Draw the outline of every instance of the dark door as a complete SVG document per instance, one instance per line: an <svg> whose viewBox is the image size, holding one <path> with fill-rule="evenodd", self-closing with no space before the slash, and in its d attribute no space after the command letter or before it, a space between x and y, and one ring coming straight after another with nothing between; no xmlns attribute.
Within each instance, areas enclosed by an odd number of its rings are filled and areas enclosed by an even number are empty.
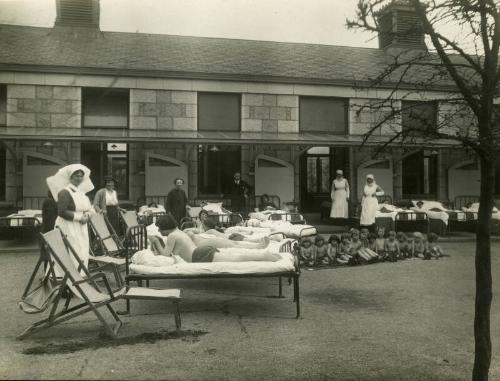
<svg viewBox="0 0 500 381"><path fill-rule="evenodd" d="M128 161L127 148L125 144L101 143L82 143L81 148L81 156L82 164L88 167L91 171L91 180L96 188L88 195L92 198L97 190L103 186L103 177L110 174L117 182L116 188L119 200L124 200L128 199Z"/></svg>
<svg viewBox="0 0 500 381"><path fill-rule="evenodd" d="M204 146L200 145L198 155L198 196L205 196L220 197L221 194L225 194L229 192L228 188L232 182L234 173L241 171L241 146Z"/></svg>
<svg viewBox="0 0 500 381"><path fill-rule="evenodd" d="M322 201L330 201L330 191L331 183L334 177L335 170L340 169L347 173L349 168L348 159L348 151L346 148L314 147L302 155L300 163L300 205L301 211L308 212L319 212Z"/></svg>

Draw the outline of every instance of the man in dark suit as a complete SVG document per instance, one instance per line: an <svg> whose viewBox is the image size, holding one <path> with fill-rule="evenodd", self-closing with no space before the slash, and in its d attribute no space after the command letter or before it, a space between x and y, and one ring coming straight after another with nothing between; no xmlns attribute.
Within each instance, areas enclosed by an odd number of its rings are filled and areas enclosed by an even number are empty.
<svg viewBox="0 0 500 381"><path fill-rule="evenodd" d="M252 188L248 183L241 179L241 173L235 173L233 177L233 181L229 189L229 193L231 201L231 211L237 213L246 214L246 201L250 192L251 192Z"/></svg>

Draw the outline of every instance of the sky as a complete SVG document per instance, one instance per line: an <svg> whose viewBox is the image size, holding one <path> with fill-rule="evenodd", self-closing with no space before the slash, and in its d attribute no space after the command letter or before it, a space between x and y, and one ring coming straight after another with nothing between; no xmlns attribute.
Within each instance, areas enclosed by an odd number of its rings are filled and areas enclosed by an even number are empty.
<svg viewBox="0 0 500 381"><path fill-rule="evenodd" d="M292 42L297 42L366 47L376 47L378 42L371 34L347 29L345 25L346 18L354 18L357 0L100 0L101 8L101 30L213 37ZM55 19L55 0L0 0L0 23L52 27Z"/></svg>

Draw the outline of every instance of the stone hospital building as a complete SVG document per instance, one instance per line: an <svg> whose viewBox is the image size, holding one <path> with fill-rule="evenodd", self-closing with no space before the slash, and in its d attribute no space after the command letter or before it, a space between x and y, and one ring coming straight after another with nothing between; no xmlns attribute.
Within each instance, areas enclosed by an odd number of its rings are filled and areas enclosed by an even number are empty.
<svg viewBox="0 0 500 381"><path fill-rule="evenodd" d="M216 199L222 196L236 171L255 188L255 194L276 194L283 202L296 201L303 211L318 211L321 202L329 199L330 185L336 169L342 168L358 200L366 173L374 173L378 183L394 200L417 198L453 201L455 195L473 195L479 193L479 171L473 155L446 142L427 145L393 146L374 159L375 147L410 122L405 114L381 127L361 149L363 134L383 116L383 111L363 107L386 97L394 85L389 81L375 89L366 87L367 79L375 77L391 60L391 54L399 48L424 49L424 37L417 32L409 39L381 38L379 48L368 48L114 32L104 32L99 29L99 0L57 0L57 19L51 28L10 25L0 25L0 201L24 208L39 208L48 191L44 180L64 164L80 162L91 168L94 183L100 187L103 175L110 173L118 180L119 198L133 203L154 200L162 202L176 177L185 177L189 199ZM448 82L418 94L410 95L395 105L403 108L407 102L419 102L420 114L432 122L439 120L441 111L447 109L445 98L452 88ZM382 15L395 29L404 27L412 17L411 9L395 4L385 9Z"/></svg>

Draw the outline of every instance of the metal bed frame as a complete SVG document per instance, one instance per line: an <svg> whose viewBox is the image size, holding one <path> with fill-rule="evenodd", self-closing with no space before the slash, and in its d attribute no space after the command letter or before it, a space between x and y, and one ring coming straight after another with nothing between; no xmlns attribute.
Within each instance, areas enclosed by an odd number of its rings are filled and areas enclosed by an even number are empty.
<svg viewBox="0 0 500 381"><path fill-rule="evenodd" d="M306 224L306 221L300 213L288 212L286 213L271 213L269 216L269 220L276 221L287 221L291 223L292 224Z"/></svg>
<svg viewBox="0 0 500 381"><path fill-rule="evenodd" d="M278 277L278 297L283 299L282 286L282 277L287 277L289 285L293 283L293 289L294 301L296 305L296 318L300 318L300 292L299 283L300 271L298 253L299 248L297 242L288 241L280 247L280 252L291 252L294 256L294 270L282 272L261 274L252 273L246 274L206 274L194 275L172 274L141 274L131 273L129 268L130 262L130 258L135 252L146 248L147 238L147 232L144 226L140 225L129 229L127 238L125 244L127 250L126 261L126 270L125 283L128 290L131 282L136 282L141 287L144 282L148 288L151 281L155 280L198 279L214 279L261 278ZM126 313L130 312L130 301L126 300Z"/></svg>
<svg viewBox="0 0 500 381"><path fill-rule="evenodd" d="M19 236L22 237L26 234L31 234L35 235L38 234L42 226L42 222L36 217L28 216L13 216L9 217L7 216L5 217L0 217L0 231L0 236L10 237L14 236L15 237Z"/></svg>

